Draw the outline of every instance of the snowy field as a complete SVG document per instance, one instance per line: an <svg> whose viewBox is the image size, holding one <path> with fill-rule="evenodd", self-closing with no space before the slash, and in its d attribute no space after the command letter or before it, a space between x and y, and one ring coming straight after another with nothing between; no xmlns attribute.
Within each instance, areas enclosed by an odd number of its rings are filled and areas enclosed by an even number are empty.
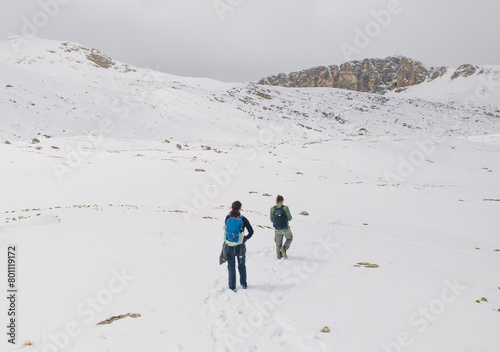
<svg viewBox="0 0 500 352"><path fill-rule="evenodd" d="M471 88L449 88L443 100L422 97L422 87L389 97L330 89L269 89L250 84L225 84L208 80L176 77L116 64L108 69L89 65L84 54L58 42L37 41L12 57L4 41L0 47L0 251L0 290L7 295L7 246L17 246L17 345L8 344L6 334L0 343L4 351L351 351L382 351L491 352L500 349L500 112L498 76L488 76L491 86L483 86L478 77L468 77ZM226 266L219 266L223 220L234 200L243 202L243 213L255 228L255 235L247 244L248 290L228 291ZM294 240L287 260L276 261L269 211L279 193L291 209ZM478 88L491 94L476 105L460 104ZM141 315L96 325L111 317L129 313ZM7 305L2 304L1 325L8 326Z"/></svg>

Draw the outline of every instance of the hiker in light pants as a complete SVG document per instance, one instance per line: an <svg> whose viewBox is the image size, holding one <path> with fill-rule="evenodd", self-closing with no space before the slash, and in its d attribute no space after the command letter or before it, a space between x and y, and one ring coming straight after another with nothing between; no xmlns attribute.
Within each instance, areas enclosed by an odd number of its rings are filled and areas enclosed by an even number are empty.
<svg viewBox="0 0 500 352"><path fill-rule="evenodd" d="M270 209L270 219L275 229L275 238L277 259L281 259L282 258L287 259L287 251L290 247L293 240L293 235L289 227L288 222L292 220L292 216L288 207L283 205L284 199L281 195L278 195L276 199L277 204ZM283 245L283 238L287 239Z"/></svg>

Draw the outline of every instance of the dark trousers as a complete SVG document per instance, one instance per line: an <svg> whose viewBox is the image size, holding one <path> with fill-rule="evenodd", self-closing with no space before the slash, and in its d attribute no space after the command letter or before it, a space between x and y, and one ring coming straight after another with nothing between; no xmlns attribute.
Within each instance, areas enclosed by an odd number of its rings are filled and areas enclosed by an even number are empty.
<svg viewBox="0 0 500 352"><path fill-rule="evenodd" d="M240 284L247 286L246 264L245 266L246 252L246 244L242 244L232 247L228 245L227 252L227 258L229 277L229 288L234 289L236 286L236 275L235 264L237 259L238 264L238 268L240 279Z"/></svg>

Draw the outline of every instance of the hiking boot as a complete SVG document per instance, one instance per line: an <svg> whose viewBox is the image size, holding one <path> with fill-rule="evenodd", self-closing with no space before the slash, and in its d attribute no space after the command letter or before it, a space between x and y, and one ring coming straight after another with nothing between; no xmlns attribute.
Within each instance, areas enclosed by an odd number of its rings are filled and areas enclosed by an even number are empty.
<svg viewBox="0 0 500 352"><path fill-rule="evenodd" d="M243 289L247 289L248 285L247 287L247 284L243 284L242 287Z"/></svg>
<svg viewBox="0 0 500 352"><path fill-rule="evenodd" d="M282 246L281 251L282 257L285 259L287 259L287 255L285 250Z"/></svg>
<svg viewBox="0 0 500 352"><path fill-rule="evenodd" d="M237 292L237 289L235 288L230 288L232 287L228 288L234 292Z"/></svg>

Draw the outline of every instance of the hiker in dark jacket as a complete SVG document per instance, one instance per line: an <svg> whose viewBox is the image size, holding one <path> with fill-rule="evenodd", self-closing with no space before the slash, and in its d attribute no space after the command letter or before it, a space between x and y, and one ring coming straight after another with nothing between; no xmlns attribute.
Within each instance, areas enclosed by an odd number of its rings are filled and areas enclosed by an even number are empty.
<svg viewBox="0 0 500 352"><path fill-rule="evenodd" d="M243 289L247 289L247 278L245 261L246 259L246 241L252 237L254 232L252 227L247 218L241 215L241 210L242 204L238 201L232 202L232 211L226 216L225 223L224 240L227 245L225 256L228 263L229 283L229 288L234 291L236 291L236 282L235 257L237 258L240 283ZM244 230L246 228L248 233L245 237Z"/></svg>
<svg viewBox="0 0 500 352"><path fill-rule="evenodd" d="M293 240L293 235L288 224L291 219L292 221L292 216L288 207L283 205L284 199L281 195L278 195L276 199L277 204L270 209L270 219L275 229L275 238L277 259L281 259L282 258L287 259L287 252ZM283 245L283 238L287 239Z"/></svg>

